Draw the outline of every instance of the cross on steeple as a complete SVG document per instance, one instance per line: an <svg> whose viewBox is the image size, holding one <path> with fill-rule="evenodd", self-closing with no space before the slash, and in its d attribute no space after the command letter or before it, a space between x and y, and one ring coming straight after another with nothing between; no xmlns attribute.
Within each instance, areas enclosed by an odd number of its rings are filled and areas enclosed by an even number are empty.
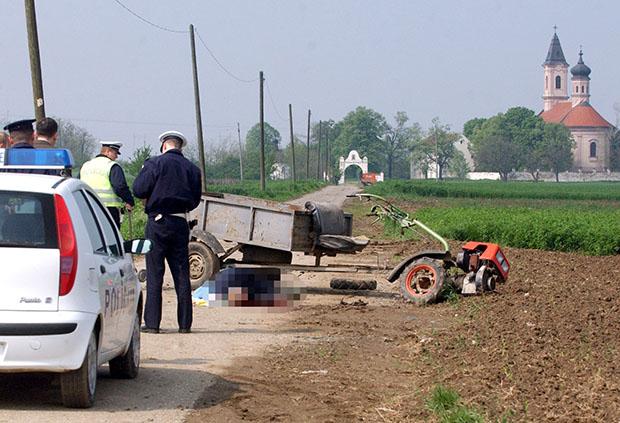
<svg viewBox="0 0 620 423"><path fill-rule="evenodd" d="M554 30L554 33L557 33L557 25L555 25L553 26Z"/></svg>

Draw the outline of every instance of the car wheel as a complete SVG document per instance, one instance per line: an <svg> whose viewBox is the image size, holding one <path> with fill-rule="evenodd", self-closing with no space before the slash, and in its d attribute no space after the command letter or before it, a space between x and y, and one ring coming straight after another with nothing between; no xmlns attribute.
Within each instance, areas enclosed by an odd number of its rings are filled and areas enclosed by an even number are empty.
<svg viewBox="0 0 620 423"><path fill-rule="evenodd" d="M195 241L189 242L189 257L190 281L192 289L195 289L201 286L206 280L211 280L220 269L219 257L207 246L201 242Z"/></svg>
<svg viewBox="0 0 620 423"><path fill-rule="evenodd" d="M95 395L97 379L98 360L97 342L94 331L90 336L88 345L84 360L80 368L76 370L66 373L60 374L60 382L62 401L65 406L73 408L88 408L93 405Z"/></svg>
<svg viewBox="0 0 620 423"><path fill-rule="evenodd" d="M132 331L132 336L129 347L125 354L110 360L109 365L111 376L116 378L133 379L137 377L139 371L140 359L140 318L139 314L136 314Z"/></svg>

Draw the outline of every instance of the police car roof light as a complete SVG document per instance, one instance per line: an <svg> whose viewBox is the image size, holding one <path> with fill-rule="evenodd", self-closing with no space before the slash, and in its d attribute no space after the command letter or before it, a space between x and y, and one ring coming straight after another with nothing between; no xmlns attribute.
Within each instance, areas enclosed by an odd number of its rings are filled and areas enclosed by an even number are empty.
<svg viewBox="0 0 620 423"><path fill-rule="evenodd" d="M29 169L69 169L73 168L73 159L70 151L65 149L0 149L0 168Z"/></svg>

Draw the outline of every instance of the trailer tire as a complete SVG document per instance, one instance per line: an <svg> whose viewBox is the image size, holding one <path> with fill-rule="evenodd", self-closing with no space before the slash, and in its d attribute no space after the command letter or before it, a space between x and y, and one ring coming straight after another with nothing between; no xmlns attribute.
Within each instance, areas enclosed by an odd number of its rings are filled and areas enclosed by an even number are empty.
<svg viewBox="0 0 620 423"><path fill-rule="evenodd" d="M423 305L436 302L443 288L445 279L445 275L442 261L423 257L416 260L409 264L400 275L400 285L401 293L405 299L417 305Z"/></svg>
<svg viewBox="0 0 620 423"><path fill-rule="evenodd" d="M220 264L218 256L211 250L211 248L201 242L195 241L191 241L188 248L189 254L190 281L192 289L195 289L201 286L206 280L212 280L216 273L218 273L220 269Z"/></svg>
<svg viewBox="0 0 620 423"><path fill-rule="evenodd" d="M355 290L375 290L377 286L377 282L374 280L360 280L337 278L335 278L330 281L330 286L332 289Z"/></svg>

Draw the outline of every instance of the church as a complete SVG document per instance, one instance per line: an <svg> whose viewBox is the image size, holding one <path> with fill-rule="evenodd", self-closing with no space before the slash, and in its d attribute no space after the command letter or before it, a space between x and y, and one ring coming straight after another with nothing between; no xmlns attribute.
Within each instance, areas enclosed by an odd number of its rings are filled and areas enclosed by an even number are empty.
<svg viewBox="0 0 620 423"><path fill-rule="evenodd" d="M591 69L583 62L583 51L580 49L578 63L570 69L571 75L570 85L568 78L569 65L566 61L557 33L554 33L546 59L542 66L544 70L544 90L543 99L544 107L539 116L545 121L552 123L562 123L569 129L575 141L575 146L573 150L574 162L574 171L608 171L610 164L610 141L614 127L600 115L590 103L590 77Z"/></svg>

